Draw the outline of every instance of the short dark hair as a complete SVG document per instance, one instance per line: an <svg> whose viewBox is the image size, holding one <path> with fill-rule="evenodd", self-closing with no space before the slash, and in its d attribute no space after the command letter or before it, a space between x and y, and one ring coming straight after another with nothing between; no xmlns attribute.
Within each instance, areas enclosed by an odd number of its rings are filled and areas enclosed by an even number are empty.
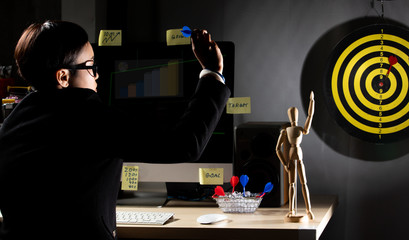
<svg viewBox="0 0 409 240"><path fill-rule="evenodd" d="M85 30L75 23L63 21L46 21L43 23L36 23L31 25L24 31L17 44L14 55L20 76L33 86L38 90L47 89L55 89L57 84L56 77L56 71L66 65L72 65L83 47L88 41L88 36Z"/></svg>

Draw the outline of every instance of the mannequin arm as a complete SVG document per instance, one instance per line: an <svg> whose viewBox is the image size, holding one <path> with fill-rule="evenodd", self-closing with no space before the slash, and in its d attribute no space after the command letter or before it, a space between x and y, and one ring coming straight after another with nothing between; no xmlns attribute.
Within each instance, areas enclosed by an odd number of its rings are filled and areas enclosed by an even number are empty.
<svg viewBox="0 0 409 240"><path fill-rule="evenodd" d="M287 160L282 150L282 146L284 143L285 140L286 142L287 135L285 130L281 130L280 135L277 142L276 149L276 153L281 163L284 167L285 171L288 172L288 158Z"/></svg>
<svg viewBox="0 0 409 240"><path fill-rule="evenodd" d="M315 109L315 107L314 94L312 90L310 96L310 101L308 111L308 115L305 123L304 128L303 134L308 134L311 127L313 117Z"/></svg>

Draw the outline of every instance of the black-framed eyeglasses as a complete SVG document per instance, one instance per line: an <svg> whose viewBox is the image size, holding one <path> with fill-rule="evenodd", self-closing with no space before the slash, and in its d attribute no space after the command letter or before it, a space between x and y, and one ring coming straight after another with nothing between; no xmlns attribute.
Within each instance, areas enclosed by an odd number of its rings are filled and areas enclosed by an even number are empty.
<svg viewBox="0 0 409 240"><path fill-rule="evenodd" d="M65 67L63 68L75 70L79 70L86 69L91 76L95 78L97 76L98 72L98 67L95 63L94 60L89 60L85 62L80 64L74 65L63 66ZM90 62L94 62L93 65L85 65Z"/></svg>

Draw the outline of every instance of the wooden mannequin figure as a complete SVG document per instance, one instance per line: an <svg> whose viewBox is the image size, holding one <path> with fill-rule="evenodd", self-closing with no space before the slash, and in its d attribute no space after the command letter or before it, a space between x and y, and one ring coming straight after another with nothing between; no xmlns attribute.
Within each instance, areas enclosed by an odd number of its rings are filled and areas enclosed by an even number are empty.
<svg viewBox="0 0 409 240"><path fill-rule="evenodd" d="M302 136L308 134L310 129L314 112L314 93L311 91L307 118L304 127L298 126L298 109L294 107L290 107L288 110L288 116L292 126L282 130L278 139L276 150L278 157L283 165L285 170L288 174L289 184L289 212L286 216L286 221L293 222L297 222L304 221L306 216L301 215L297 215L296 196L296 170L299 176L302 187L302 192L306 207L306 211L309 219L313 221L314 216L311 210L310 198L308 189L305 169L303 161L303 154L300 145L302 141ZM289 146L289 153L283 152L288 150Z"/></svg>

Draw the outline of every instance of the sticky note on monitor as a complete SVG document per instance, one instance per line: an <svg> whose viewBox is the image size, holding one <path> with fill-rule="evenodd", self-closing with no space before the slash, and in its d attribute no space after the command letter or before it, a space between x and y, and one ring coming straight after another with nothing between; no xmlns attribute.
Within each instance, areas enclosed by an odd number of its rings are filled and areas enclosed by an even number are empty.
<svg viewBox="0 0 409 240"><path fill-rule="evenodd" d="M223 183L223 175L224 169L222 168L199 168L199 181L201 185L222 185Z"/></svg>
<svg viewBox="0 0 409 240"><path fill-rule="evenodd" d="M184 37L183 33L182 32L183 29L171 29L166 31L166 41L168 46L181 45L189 45L190 43L190 37Z"/></svg>
<svg viewBox="0 0 409 240"><path fill-rule="evenodd" d="M139 167L137 166L128 166L124 165L122 169L122 182L121 189L124 190L128 190L137 191L138 189L139 169Z"/></svg>
<svg viewBox="0 0 409 240"><path fill-rule="evenodd" d="M122 44L122 31L120 30L101 30L99 35L98 46L121 46Z"/></svg>
<svg viewBox="0 0 409 240"><path fill-rule="evenodd" d="M226 113L231 114L250 114L251 112L251 101L250 97L237 97L235 98L229 98L226 107Z"/></svg>

